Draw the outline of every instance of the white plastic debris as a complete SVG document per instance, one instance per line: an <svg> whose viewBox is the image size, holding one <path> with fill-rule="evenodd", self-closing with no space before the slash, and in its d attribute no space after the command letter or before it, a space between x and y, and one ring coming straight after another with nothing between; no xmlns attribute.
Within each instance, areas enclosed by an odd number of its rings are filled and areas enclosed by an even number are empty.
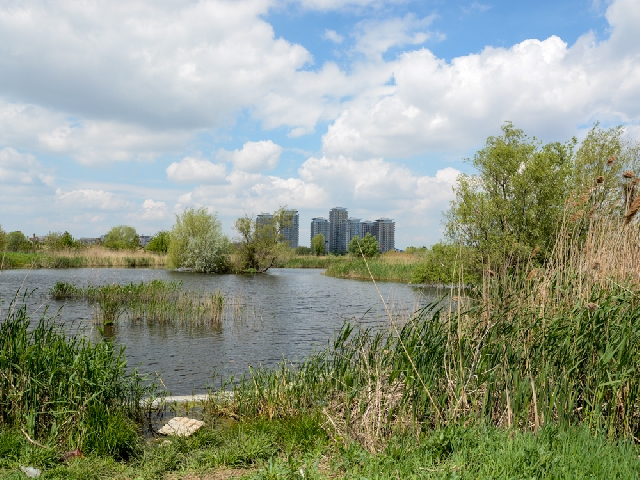
<svg viewBox="0 0 640 480"><path fill-rule="evenodd" d="M28 467L20 466L20 469L24 472L27 477L32 478L37 478L41 475L41 471L40 470L33 467Z"/></svg>
<svg viewBox="0 0 640 480"><path fill-rule="evenodd" d="M174 417L157 432L166 435L174 435L186 437L191 435L204 425L204 422L186 417Z"/></svg>

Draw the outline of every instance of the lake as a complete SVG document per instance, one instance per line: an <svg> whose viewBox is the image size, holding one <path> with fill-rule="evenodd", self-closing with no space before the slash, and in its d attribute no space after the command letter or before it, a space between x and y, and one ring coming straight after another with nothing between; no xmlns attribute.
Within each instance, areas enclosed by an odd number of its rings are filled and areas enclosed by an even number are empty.
<svg viewBox="0 0 640 480"><path fill-rule="evenodd" d="M138 367L139 371L159 376L172 395L183 395L204 392L215 374L225 377L242 374L251 366L274 366L285 358L291 361L301 360L316 350L325 348L346 320L368 327L383 328L389 325L382 301L373 283L327 277L318 269L274 269L262 275L209 275L153 269L73 269L7 270L0 272L0 318L4 318L9 303L20 288L34 292L28 300L29 310L37 318L47 307L49 314L58 313L60 322L70 331L80 329L91 338L98 339L101 335L94 319L95 306L87 302L76 300L61 302L50 299L47 292L58 281L71 282L82 286L149 281L155 279L181 281L186 288L221 292L242 299L247 313L245 320L225 324L221 330L137 323L122 320L107 332L116 344L125 346L129 367ZM378 287L382 296L395 311L411 312L418 306L440 298L443 292L394 283L379 282Z"/></svg>

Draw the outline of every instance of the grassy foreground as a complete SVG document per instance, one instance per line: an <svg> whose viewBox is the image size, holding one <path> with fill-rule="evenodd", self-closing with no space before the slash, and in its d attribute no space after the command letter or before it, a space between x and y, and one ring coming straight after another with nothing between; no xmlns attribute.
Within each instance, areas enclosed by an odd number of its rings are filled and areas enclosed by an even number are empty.
<svg viewBox="0 0 640 480"><path fill-rule="evenodd" d="M123 267L164 267L166 263L166 255L146 252L141 250L135 251L116 251L97 246L92 246L85 249L27 253L17 252L4 252L0 254L0 269L29 268L82 268Z"/></svg>
<svg viewBox="0 0 640 480"><path fill-rule="evenodd" d="M333 257L340 260L331 262L327 267L325 275L338 278L357 279L370 281L372 277L377 281L388 281L408 283L412 281L414 270L421 261L420 257L416 255L396 252L389 252L376 258L368 259L366 265L362 258L349 256L341 257Z"/></svg>

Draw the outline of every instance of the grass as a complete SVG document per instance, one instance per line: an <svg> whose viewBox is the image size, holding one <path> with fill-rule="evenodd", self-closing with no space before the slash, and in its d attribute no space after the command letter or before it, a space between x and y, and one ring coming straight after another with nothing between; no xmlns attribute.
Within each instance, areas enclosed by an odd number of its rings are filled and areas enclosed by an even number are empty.
<svg viewBox="0 0 640 480"><path fill-rule="evenodd" d="M77 335L68 337L60 326L56 325L55 318L44 315L33 325L24 305L18 306L15 301L9 306L5 319L0 325L0 430L3 436L2 447L7 451L6 443L23 445L16 438L20 433L22 440L29 439L31 448L45 465L59 452L79 448L97 455L107 455L117 459L127 458L135 453L139 446L138 426L136 422L142 418L141 399L152 392L152 387L143 387L144 379L135 372L127 374L123 351L107 341L94 343Z"/></svg>
<svg viewBox="0 0 640 480"><path fill-rule="evenodd" d="M133 251L116 251L97 246L92 246L85 249L56 251L40 251L28 253L16 252L3 252L0 262L0 269L29 268L88 268L111 267L164 267L166 263L166 255L146 252L141 250Z"/></svg>
<svg viewBox="0 0 640 480"><path fill-rule="evenodd" d="M345 257L333 256L313 256L310 255L306 256L295 256L286 260L286 262L279 268L313 268L324 269L328 268L332 265L340 263L344 261Z"/></svg>
<svg viewBox="0 0 640 480"><path fill-rule="evenodd" d="M225 319L236 321L248 318L250 314L256 315L255 309L249 309L240 296L226 296L219 292L197 291L184 289L181 282L158 280L147 282L80 287L68 282L57 282L49 293L52 298L59 300L83 300L96 303L97 309L97 319L104 324L115 324L120 318L151 324L170 324L194 327L221 328Z"/></svg>
<svg viewBox="0 0 640 480"><path fill-rule="evenodd" d="M362 258L348 257L343 257L342 261L336 262L328 266L325 275L338 278L356 279L365 280L387 281L407 283L412 281L413 272L420 260L418 256L410 255L395 254L385 254L377 258L367 260L368 266L365 263Z"/></svg>

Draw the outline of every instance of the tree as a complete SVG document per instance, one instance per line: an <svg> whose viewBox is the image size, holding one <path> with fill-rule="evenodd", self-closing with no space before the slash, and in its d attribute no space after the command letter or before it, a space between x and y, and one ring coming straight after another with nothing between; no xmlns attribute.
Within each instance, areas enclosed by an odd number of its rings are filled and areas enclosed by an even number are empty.
<svg viewBox="0 0 640 480"><path fill-rule="evenodd" d="M369 233L368 232L364 238L357 237L353 237L348 246L348 252L353 255L358 256L364 255L366 257L373 257L379 255L379 244L376 238Z"/></svg>
<svg viewBox="0 0 640 480"><path fill-rule="evenodd" d="M310 247L303 246L299 246L294 249L296 255L301 256L307 256L312 255L313 251Z"/></svg>
<svg viewBox="0 0 640 480"><path fill-rule="evenodd" d="M228 270L229 260L228 256L230 247L229 239L223 233L221 224L216 215L208 213L207 209L203 207L198 209L190 208L186 209L181 215L176 215L176 221L169 235L168 258L168 263L171 268L187 268L197 272L210 273L222 273Z"/></svg>
<svg viewBox="0 0 640 480"><path fill-rule="evenodd" d="M446 230L448 238L456 243L475 248L484 264L503 265L528 257L537 247L543 257L550 252L555 240L555 232L564 210L565 200L569 191L573 162L575 139L566 144L552 143L542 146L535 138L531 139L509 122L502 126L503 135L496 137L489 137L484 148L478 151L470 163L478 170L478 175L459 175L454 189L455 197L446 216Z"/></svg>
<svg viewBox="0 0 640 480"><path fill-rule="evenodd" d="M313 252L316 256L320 256L326 254L326 239L322 233L319 233L311 239L311 248Z"/></svg>
<svg viewBox="0 0 640 480"><path fill-rule="evenodd" d="M124 225L120 225L112 228L107 234L104 241L104 246L110 249L117 250L127 250L125 249L133 250L137 249L139 245L139 237L134 227Z"/></svg>
<svg viewBox="0 0 640 480"><path fill-rule="evenodd" d="M67 230L63 233L55 232L50 232L45 238L44 242L45 246L51 250L60 250L74 248L78 247L78 242L75 241L72 236Z"/></svg>
<svg viewBox="0 0 640 480"><path fill-rule="evenodd" d="M236 244L237 262L237 270L245 272L265 272L270 268L277 264L290 255L291 250L285 242L281 231L292 223L292 214L287 212L283 206L268 220L262 220L258 221L246 215L236 220L235 229L241 235Z"/></svg>
<svg viewBox="0 0 640 480"><path fill-rule="evenodd" d="M158 253L167 253L169 247L170 241L170 233L166 231L160 231L152 238L146 246L145 250Z"/></svg>
<svg viewBox="0 0 640 480"><path fill-rule="evenodd" d="M12 252L26 251L30 250L32 246L25 235L19 231L14 231L7 234L6 249Z"/></svg>
<svg viewBox="0 0 640 480"><path fill-rule="evenodd" d="M7 246L7 235L5 231L3 230L1 224L0 227L0 251L5 251L5 250Z"/></svg>

